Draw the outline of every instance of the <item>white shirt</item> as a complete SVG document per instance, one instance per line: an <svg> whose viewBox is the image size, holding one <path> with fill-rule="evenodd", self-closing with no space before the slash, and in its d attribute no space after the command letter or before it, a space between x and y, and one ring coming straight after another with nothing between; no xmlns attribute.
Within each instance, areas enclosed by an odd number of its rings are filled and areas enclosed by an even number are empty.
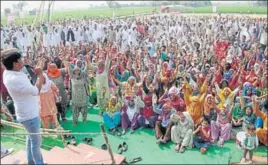
<svg viewBox="0 0 268 165"><path fill-rule="evenodd" d="M129 107L128 108L126 112L128 116L130 121L132 121L136 112L139 112L140 108L144 108L145 104L144 103L138 95L134 100L135 104L133 108Z"/></svg>
<svg viewBox="0 0 268 165"><path fill-rule="evenodd" d="M25 73L13 71L5 70L3 74L3 82L7 89L7 90L14 102L16 116L18 121L21 122L33 119L39 116L39 107L38 98L39 92L37 87L33 86Z"/></svg>
<svg viewBox="0 0 268 165"><path fill-rule="evenodd" d="M260 40L260 43L264 45L267 45L267 33L266 32L262 32Z"/></svg>

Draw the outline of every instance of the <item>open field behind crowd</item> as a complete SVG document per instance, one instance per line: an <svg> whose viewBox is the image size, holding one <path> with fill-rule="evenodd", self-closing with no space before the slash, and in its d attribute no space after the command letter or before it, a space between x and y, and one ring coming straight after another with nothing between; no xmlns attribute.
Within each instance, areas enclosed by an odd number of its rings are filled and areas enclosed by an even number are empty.
<svg viewBox="0 0 268 165"><path fill-rule="evenodd" d="M105 8L101 9L86 9L76 10L58 11L54 11L51 17L52 21L65 19L71 17L75 19L80 19L84 17L84 16L89 17L112 17L113 15L113 9L108 8ZM266 16L267 14L267 8L265 7L247 6L220 6L222 7L217 7L217 12L223 13L234 14L234 13L239 14L247 14L259 16L261 14ZM129 8L124 8L116 9L115 12L115 16L124 16L136 14L151 13L154 9L156 12L160 12L160 8L158 7L127 7ZM212 11L212 6L207 6L209 7L186 8L172 8L171 11L181 11L182 13L203 14L213 14ZM25 14L25 18L23 20L17 17L16 20L16 24L20 24L23 22L30 24L32 23L35 17L36 16L31 16L27 14ZM3 16L1 16L1 24L6 24L6 18ZM39 21L39 17L38 16L37 22ZM47 20L47 16L46 15L45 20Z"/></svg>

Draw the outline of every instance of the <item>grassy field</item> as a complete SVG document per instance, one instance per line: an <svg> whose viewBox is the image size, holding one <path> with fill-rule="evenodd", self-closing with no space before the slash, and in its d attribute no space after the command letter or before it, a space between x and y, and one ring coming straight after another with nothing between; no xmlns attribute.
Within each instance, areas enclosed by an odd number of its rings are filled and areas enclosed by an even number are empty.
<svg viewBox="0 0 268 165"><path fill-rule="evenodd" d="M267 8L265 7L247 6L220 6L222 7L217 7L217 12L224 13L235 13L252 14L267 14ZM207 7L189 8L176 8L183 12L187 13L191 12L190 13L194 12L195 13L212 13L212 6L207 6ZM175 7L174 9L176 9Z"/></svg>
<svg viewBox="0 0 268 165"><path fill-rule="evenodd" d="M81 18L84 16L93 17L97 17L101 16L106 17L111 17L113 14L113 10L109 8L104 8L106 9L89 9L61 11L57 11L53 12L52 17L53 22L55 20L62 19L70 17L77 19ZM217 12L224 13L228 13L255 14L267 14L267 9L268 8L264 7L246 6L248 5L244 6L225 6L217 7ZM136 14L149 13L151 13L155 8L158 13L160 9L159 7L132 7L128 8L124 8L118 9L115 11L115 15L118 16L122 16ZM184 13L196 13L201 14L208 13L212 13L212 6L207 6L209 7L186 8L173 8L170 10L178 10ZM36 16L32 16L26 15L23 21L26 22L27 24L31 24ZM1 15L1 24L6 24L6 18L4 18L5 17ZM16 23L17 23L21 24L22 20L18 18L16 18ZM39 21L39 18L36 20Z"/></svg>
<svg viewBox="0 0 268 165"><path fill-rule="evenodd" d="M81 10L63 11L57 11L53 12L52 17L51 19L53 20L64 19L70 17L77 19L82 18L85 16L92 17L97 17L101 16L105 17L109 17L113 16L113 9L107 8L105 9L85 9ZM115 11L115 15L118 16L122 16L135 14L146 13L150 13L155 8L151 7L135 7L131 8L124 8L118 9ZM36 16L32 16L26 15L25 16L24 22L28 23L32 23L35 17ZM6 19L4 18L0 20L2 24L6 24ZM21 19L17 18L15 19L16 23L21 23ZM38 17L37 22L39 19ZM47 18L48 17L44 18L47 19Z"/></svg>

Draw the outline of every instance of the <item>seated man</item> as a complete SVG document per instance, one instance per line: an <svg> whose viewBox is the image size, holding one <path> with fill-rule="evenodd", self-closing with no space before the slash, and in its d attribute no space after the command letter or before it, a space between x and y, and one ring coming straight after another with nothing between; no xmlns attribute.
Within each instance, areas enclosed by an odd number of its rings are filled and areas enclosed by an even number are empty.
<svg viewBox="0 0 268 165"><path fill-rule="evenodd" d="M193 142L193 137L194 123L191 117L188 112L177 112L171 116L171 120L175 123L171 130L171 139L176 145L175 150L181 153L183 153L186 147L191 148L192 148Z"/></svg>
<svg viewBox="0 0 268 165"><path fill-rule="evenodd" d="M164 144L170 141L171 136L170 132L171 130L172 122L170 122L170 118L172 109L170 105L169 104L165 104L161 107L163 108L156 107L156 105L154 102L154 111L159 114L158 120L156 121L155 128L155 134L157 141L157 143L161 143Z"/></svg>

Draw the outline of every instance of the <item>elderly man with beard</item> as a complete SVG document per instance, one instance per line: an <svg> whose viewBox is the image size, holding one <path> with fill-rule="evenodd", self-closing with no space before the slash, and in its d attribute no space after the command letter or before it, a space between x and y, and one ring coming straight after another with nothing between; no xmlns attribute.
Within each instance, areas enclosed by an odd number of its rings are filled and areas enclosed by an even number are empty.
<svg viewBox="0 0 268 165"><path fill-rule="evenodd" d="M171 139L176 145L175 150L181 153L183 153L184 152L186 147L191 148L192 148L193 142L193 137L194 123L191 117L188 112L181 112L179 111L177 112L171 116L170 120L175 124L171 129Z"/></svg>

